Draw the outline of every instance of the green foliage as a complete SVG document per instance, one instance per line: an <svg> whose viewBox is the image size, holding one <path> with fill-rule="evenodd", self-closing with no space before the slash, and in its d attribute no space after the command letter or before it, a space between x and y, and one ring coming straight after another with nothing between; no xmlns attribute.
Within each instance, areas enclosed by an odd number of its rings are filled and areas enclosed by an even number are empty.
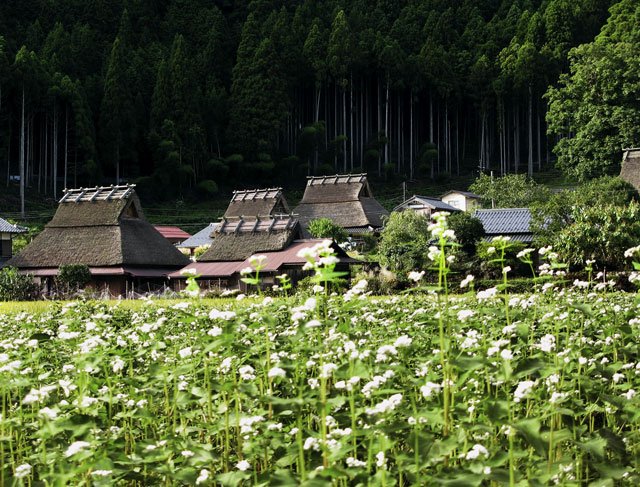
<svg viewBox="0 0 640 487"><path fill-rule="evenodd" d="M0 270L0 301L28 301L37 299L38 287L33 280L33 276L29 275L20 274L17 268L13 267L6 267Z"/></svg>
<svg viewBox="0 0 640 487"><path fill-rule="evenodd" d="M553 149L558 157L557 165L565 172L583 180L604 174L614 174L619 171L622 147L635 147L640 137L640 89L636 74L640 69L640 60L637 55L640 45L640 33L637 22L633 25L628 19L640 20L640 9L635 1L625 0L617 3L608 22L594 41L572 49L569 54L570 73L561 76L559 86L550 88L546 95L549 101L549 110L547 117L549 132L563 136Z"/></svg>
<svg viewBox="0 0 640 487"><path fill-rule="evenodd" d="M380 236L379 249L378 253L382 264L390 270L405 274L410 271L426 269L432 265L428 257L428 250L432 236L428 229L430 222L424 215L420 215L412 211L391 213Z"/></svg>
<svg viewBox="0 0 640 487"><path fill-rule="evenodd" d="M455 232L457 242L462 246L462 250L471 255L475 249L476 242L482 239L485 235L485 231L481 221L477 218L472 217L470 213L466 212L457 212L448 216L447 221L448 226Z"/></svg>
<svg viewBox="0 0 640 487"><path fill-rule="evenodd" d="M640 204L634 201L620 207L614 204L588 207L574 206L570 216L573 223L557 233L552 242L554 250L558 252L561 259L571 264L582 265L589 259L595 259L598 266L605 267L610 270L621 268L625 263L624 250L636 246L640 240Z"/></svg>
<svg viewBox="0 0 640 487"><path fill-rule="evenodd" d="M342 243L347 241L348 235L344 228L327 218L320 218L311 221L308 226L308 230L311 235L316 238L327 238L332 239L338 243Z"/></svg>
<svg viewBox="0 0 640 487"><path fill-rule="evenodd" d="M68 264L66 265L61 265L58 269L57 281L61 284L67 287L70 291L75 291L83 287L91 281L92 277L89 267L85 264Z"/></svg>
<svg viewBox="0 0 640 487"><path fill-rule="evenodd" d="M601 208L609 204L620 206L625 206L633 200L640 201L640 197L635 187L618 177L605 176L586 182L573 190L560 191L555 193L546 201L536 203L531 207L532 216L531 227L536 237L536 241L541 245L554 245L557 234L573 223L573 213L576 209Z"/></svg>
<svg viewBox="0 0 640 487"><path fill-rule="evenodd" d="M508 174L498 178L492 178L488 175L483 173L475 180L468 190L482 197L484 207L491 208L492 200L496 208L520 208L527 207L535 203L546 201L550 198L551 192L546 186L537 184L534 180L529 178L523 174Z"/></svg>
<svg viewBox="0 0 640 487"><path fill-rule="evenodd" d="M497 261L499 258L496 245L494 242L481 241L476 246L476 251L478 259L483 263L481 267L488 275L496 278L501 276L501 268L507 266L511 267L513 273L519 275L525 275L529 268L521 262L517 255L519 252L528 247L527 243L516 241L509 242L505 249L504 258L504 262Z"/></svg>

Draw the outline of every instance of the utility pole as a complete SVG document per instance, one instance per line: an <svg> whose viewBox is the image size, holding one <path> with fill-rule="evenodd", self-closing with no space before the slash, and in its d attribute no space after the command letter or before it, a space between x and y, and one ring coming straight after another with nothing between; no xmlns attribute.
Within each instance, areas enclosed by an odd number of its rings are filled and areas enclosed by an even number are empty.
<svg viewBox="0 0 640 487"><path fill-rule="evenodd" d="M402 185L403 195L403 202L406 201L406 181L403 181Z"/></svg>
<svg viewBox="0 0 640 487"><path fill-rule="evenodd" d="M490 171L491 183L492 193L493 195L493 188L494 176L493 171L494 170ZM495 207L495 205L493 197L492 198L491 202L492 206L492 209L496 208Z"/></svg>

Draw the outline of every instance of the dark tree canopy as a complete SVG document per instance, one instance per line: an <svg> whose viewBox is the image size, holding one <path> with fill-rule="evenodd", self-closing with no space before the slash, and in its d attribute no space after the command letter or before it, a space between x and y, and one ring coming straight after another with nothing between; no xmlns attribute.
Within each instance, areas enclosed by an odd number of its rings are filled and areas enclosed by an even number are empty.
<svg viewBox="0 0 640 487"><path fill-rule="evenodd" d="M480 171L529 174L555 162L549 156L554 148L561 168L584 179L616 171L622 145L640 145L639 93L637 84L640 11L633 0L519 0L446 2L434 0L357 0L345 3L334 0L266 0L213 2L205 0L7 0L0 5L0 152L0 176L3 182L23 171L25 186L57 198L63 185L114 184L118 178L154 190L158 198L212 196L218 189L299 181L306 174L367 171L373 178L434 178Z"/></svg>

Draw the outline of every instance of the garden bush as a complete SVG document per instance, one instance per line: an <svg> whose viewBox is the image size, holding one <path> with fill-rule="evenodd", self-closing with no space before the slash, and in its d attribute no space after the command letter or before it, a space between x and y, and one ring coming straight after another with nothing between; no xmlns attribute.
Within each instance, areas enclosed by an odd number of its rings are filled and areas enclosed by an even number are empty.
<svg viewBox="0 0 640 487"><path fill-rule="evenodd" d="M13 267L7 267L0 270L0 301L27 301L37 299L39 289L33 280L33 276L29 275L20 274L17 268Z"/></svg>

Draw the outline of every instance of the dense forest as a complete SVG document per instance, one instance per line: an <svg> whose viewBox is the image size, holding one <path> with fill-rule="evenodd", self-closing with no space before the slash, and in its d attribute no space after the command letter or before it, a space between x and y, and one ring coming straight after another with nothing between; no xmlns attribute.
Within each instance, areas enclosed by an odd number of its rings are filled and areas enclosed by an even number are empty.
<svg viewBox="0 0 640 487"><path fill-rule="evenodd" d="M309 175L363 170L378 177L414 179L481 171L531 173L557 157L560 167L581 178L616 171L621 145L639 145L640 8L631 0L264 0L3 0L0 14L0 178L8 185L12 179L47 195L59 196L63 187L135 181L142 192L160 197L207 196L234 185L279 184Z"/></svg>

